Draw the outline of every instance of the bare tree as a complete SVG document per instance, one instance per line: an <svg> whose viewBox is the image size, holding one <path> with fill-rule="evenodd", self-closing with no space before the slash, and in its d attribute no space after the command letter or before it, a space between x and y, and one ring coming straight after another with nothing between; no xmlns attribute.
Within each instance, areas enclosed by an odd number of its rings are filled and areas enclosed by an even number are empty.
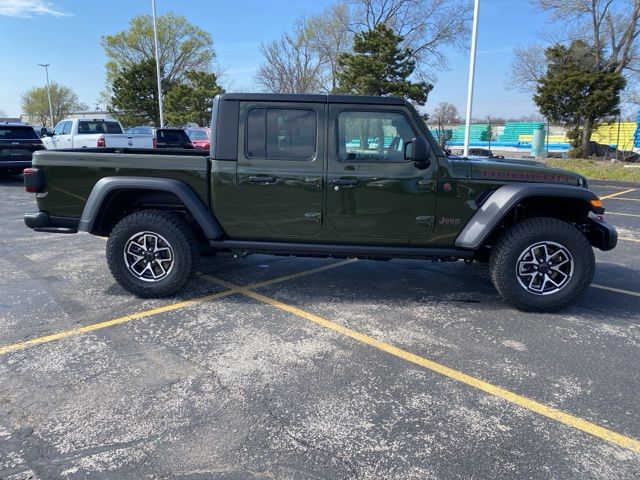
<svg viewBox="0 0 640 480"><path fill-rule="evenodd" d="M338 62L340 55L349 51L352 47L353 35L350 29L350 21L348 5L342 1L328 7L322 14L310 17L304 22L304 34L310 46L318 56L325 70L323 74L326 91L332 91L336 86L337 82Z"/></svg>
<svg viewBox="0 0 640 480"><path fill-rule="evenodd" d="M280 39L266 44L262 44L260 48L265 58L254 79L264 90L274 93L316 93L323 90L322 72L323 68L323 62L319 55L312 47L304 31L304 21L300 21L296 25L293 33L285 32Z"/></svg>
<svg viewBox="0 0 640 480"><path fill-rule="evenodd" d="M354 31L373 30L377 24L383 23L405 38L405 46L412 49L420 74L432 79L434 75L429 75L427 69L447 67L448 62L442 48L451 46L464 49L468 44L472 8L470 0L351 0L352 10L352 27Z"/></svg>
<svg viewBox="0 0 640 480"><path fill-rule="evenodd" d="M533 3L548 13L554 26L561 26L565 36L548 43L558 43L569 44L575 40L582 40L594 47L594 54L591 62L593 71L624 73L633 83L637 83L636 75L640 74L640 0L533 0ZM529 47L517 47L514 51L514 55L507 83L508 87L531 92L546 70L546 60L544 56L544 47L539 44Z"/></svg>
<svg viewBox="0 0 640 480"><path fill-rule="evenodd" d="M459 114L457 108L453 104L446 102L440 102L434 110L431 117L438 127L439 131L441 135L445 125L450 125L459 122Z"/></svg>
<svg viewBox="0 0 640 480"><path fill-rule="evenodd" d="M539 79L543 77L546 72L547 62L545 56L545 48L541 45L533 45L529 47L518 46L514 49L513 56L514 56L510 66L510 70L507 74L507 85L511 88L526 93L534 91L539 81Z"/></svg>

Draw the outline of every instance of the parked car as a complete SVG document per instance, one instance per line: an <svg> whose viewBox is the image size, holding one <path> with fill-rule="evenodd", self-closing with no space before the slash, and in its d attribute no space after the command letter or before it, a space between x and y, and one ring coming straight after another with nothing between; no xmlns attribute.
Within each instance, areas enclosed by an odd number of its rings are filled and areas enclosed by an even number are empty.
<svg viewBox="0 0 640 480"><path fill-rule="evenodd" d="M114 120L94 119L70 119L59 121L51 135L42 139L43 143L48 150L66 149L89 148L99 147L104 148L152 148L154 139L149 135L140 135L124 134L120 123Z"/></svg>
<svg viewBox="0 0 640 480"><path fill-rule="evenodd" d="M211 133L209 128L192 128L185 130L190 139L195 149L201 149L208 150L210 147L210 139Z"/></svg>
<svg viewBox="0 0 640 480"><path fill-rule="evenodd" d="M127 128L127 133L134 134L139 134L152 135L153 139L153 148L193 149L194 146L184 129L169 127L161 128L145 126Z"/></svg>
<svg viewBox="0 0 640 480"><path fill-rule="evenodd" d="M37 211L25 214L25 225L38 231L69 233L78 231L108 237L106 248L107 263L114 278L127 290L141 297L162 297L178 293L196 270L199 252L207 250L240 258L252 253L376 259L405 258L489 263L490 278L499 294L511 305L527 311L554 311L569 305L590 286L596 266L593 248L612 250L617 244L617 230L602 219L604 208L582 175L540 163L490 159L457 159L445 155L412 105L401 98L319 95L225 94L213 99L213 140L210 151L118 152L95 148L82 152L35 152L33 167L24 178L26 190L36 193ZM375 148L367 139L378 137ZM356 145L354 137L365 139Z"/></svg>
<svg viewBox="0 0 640 480"><path fill-rule="evenodd" d="M28 125L8 123L0 123L0 172L11 174L20 174L26 168L31 167L32 155L34 151L43 150L44 146L33 127Z"/></svg>

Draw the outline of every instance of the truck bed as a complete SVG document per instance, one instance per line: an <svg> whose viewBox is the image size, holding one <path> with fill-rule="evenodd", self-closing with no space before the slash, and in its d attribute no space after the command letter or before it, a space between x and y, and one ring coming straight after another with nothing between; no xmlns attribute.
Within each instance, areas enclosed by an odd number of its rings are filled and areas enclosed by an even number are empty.
<svg viewBox="0 0 640 480"><path fill-rule="evenodd" d="M102 148L89 148L78 150L44 150L35 153L33 157L33 168L42 167L45 191L37 197L38 209L47 211L53 216L79 218L94 185L103 177L116 176L138 176L177 179L189 185L202 201L208 206L208 151L174 149L158 150L154 149Z"/></svg>

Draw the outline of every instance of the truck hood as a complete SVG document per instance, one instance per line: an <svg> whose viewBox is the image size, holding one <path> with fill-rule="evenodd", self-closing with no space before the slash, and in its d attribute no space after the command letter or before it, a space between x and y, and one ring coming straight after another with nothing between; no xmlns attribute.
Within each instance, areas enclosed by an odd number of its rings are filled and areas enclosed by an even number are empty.
<svg viewBox="0 0 640 480"><path fill-rule="evenodd" d="M550 167L542 163L530 160L512 159L482 158L473 158L466 160L456 160L456 162L464 162L469 164L471 177L472 179L493 180L500 182L526 182L551 183L582 186L586 186L587 182L585 178L577 173L562 169Z"/></svg>

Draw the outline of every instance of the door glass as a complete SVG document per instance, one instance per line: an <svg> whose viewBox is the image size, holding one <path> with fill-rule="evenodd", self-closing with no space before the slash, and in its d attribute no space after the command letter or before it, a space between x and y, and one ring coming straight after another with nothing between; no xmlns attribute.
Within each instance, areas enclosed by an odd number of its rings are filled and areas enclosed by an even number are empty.
<svg viewBox="0 0 640 480"><path fill-rule="evenodd" d="M65 121L63 129L62 134L66 135L71 133L72 126L73 122L71 121Z"/></svg>
<svg viewBox="0 0 640 480"><path fill-rule="evenodd" d="M58 135L62 134L63 129L66 122L59 122L56 126L54 130L54 134L57 135Z"/></svg>
<svg viewBox="0 0 640 480"><path fill-rule="evenodd" d="M416 136L406 117L402 114L397 112L357 111L344 111L338 115L338 156L341 161L384 162L404 162L404 145Z"/></svg>
<svg viewBox="0 0 640 480"><path fill-rule="evenodd" d="M315 156L316 146L316 113L312 110L303 109L258 108L249 110L247 118L247 157L258 158L292 160L310 160Z"/></svg>

